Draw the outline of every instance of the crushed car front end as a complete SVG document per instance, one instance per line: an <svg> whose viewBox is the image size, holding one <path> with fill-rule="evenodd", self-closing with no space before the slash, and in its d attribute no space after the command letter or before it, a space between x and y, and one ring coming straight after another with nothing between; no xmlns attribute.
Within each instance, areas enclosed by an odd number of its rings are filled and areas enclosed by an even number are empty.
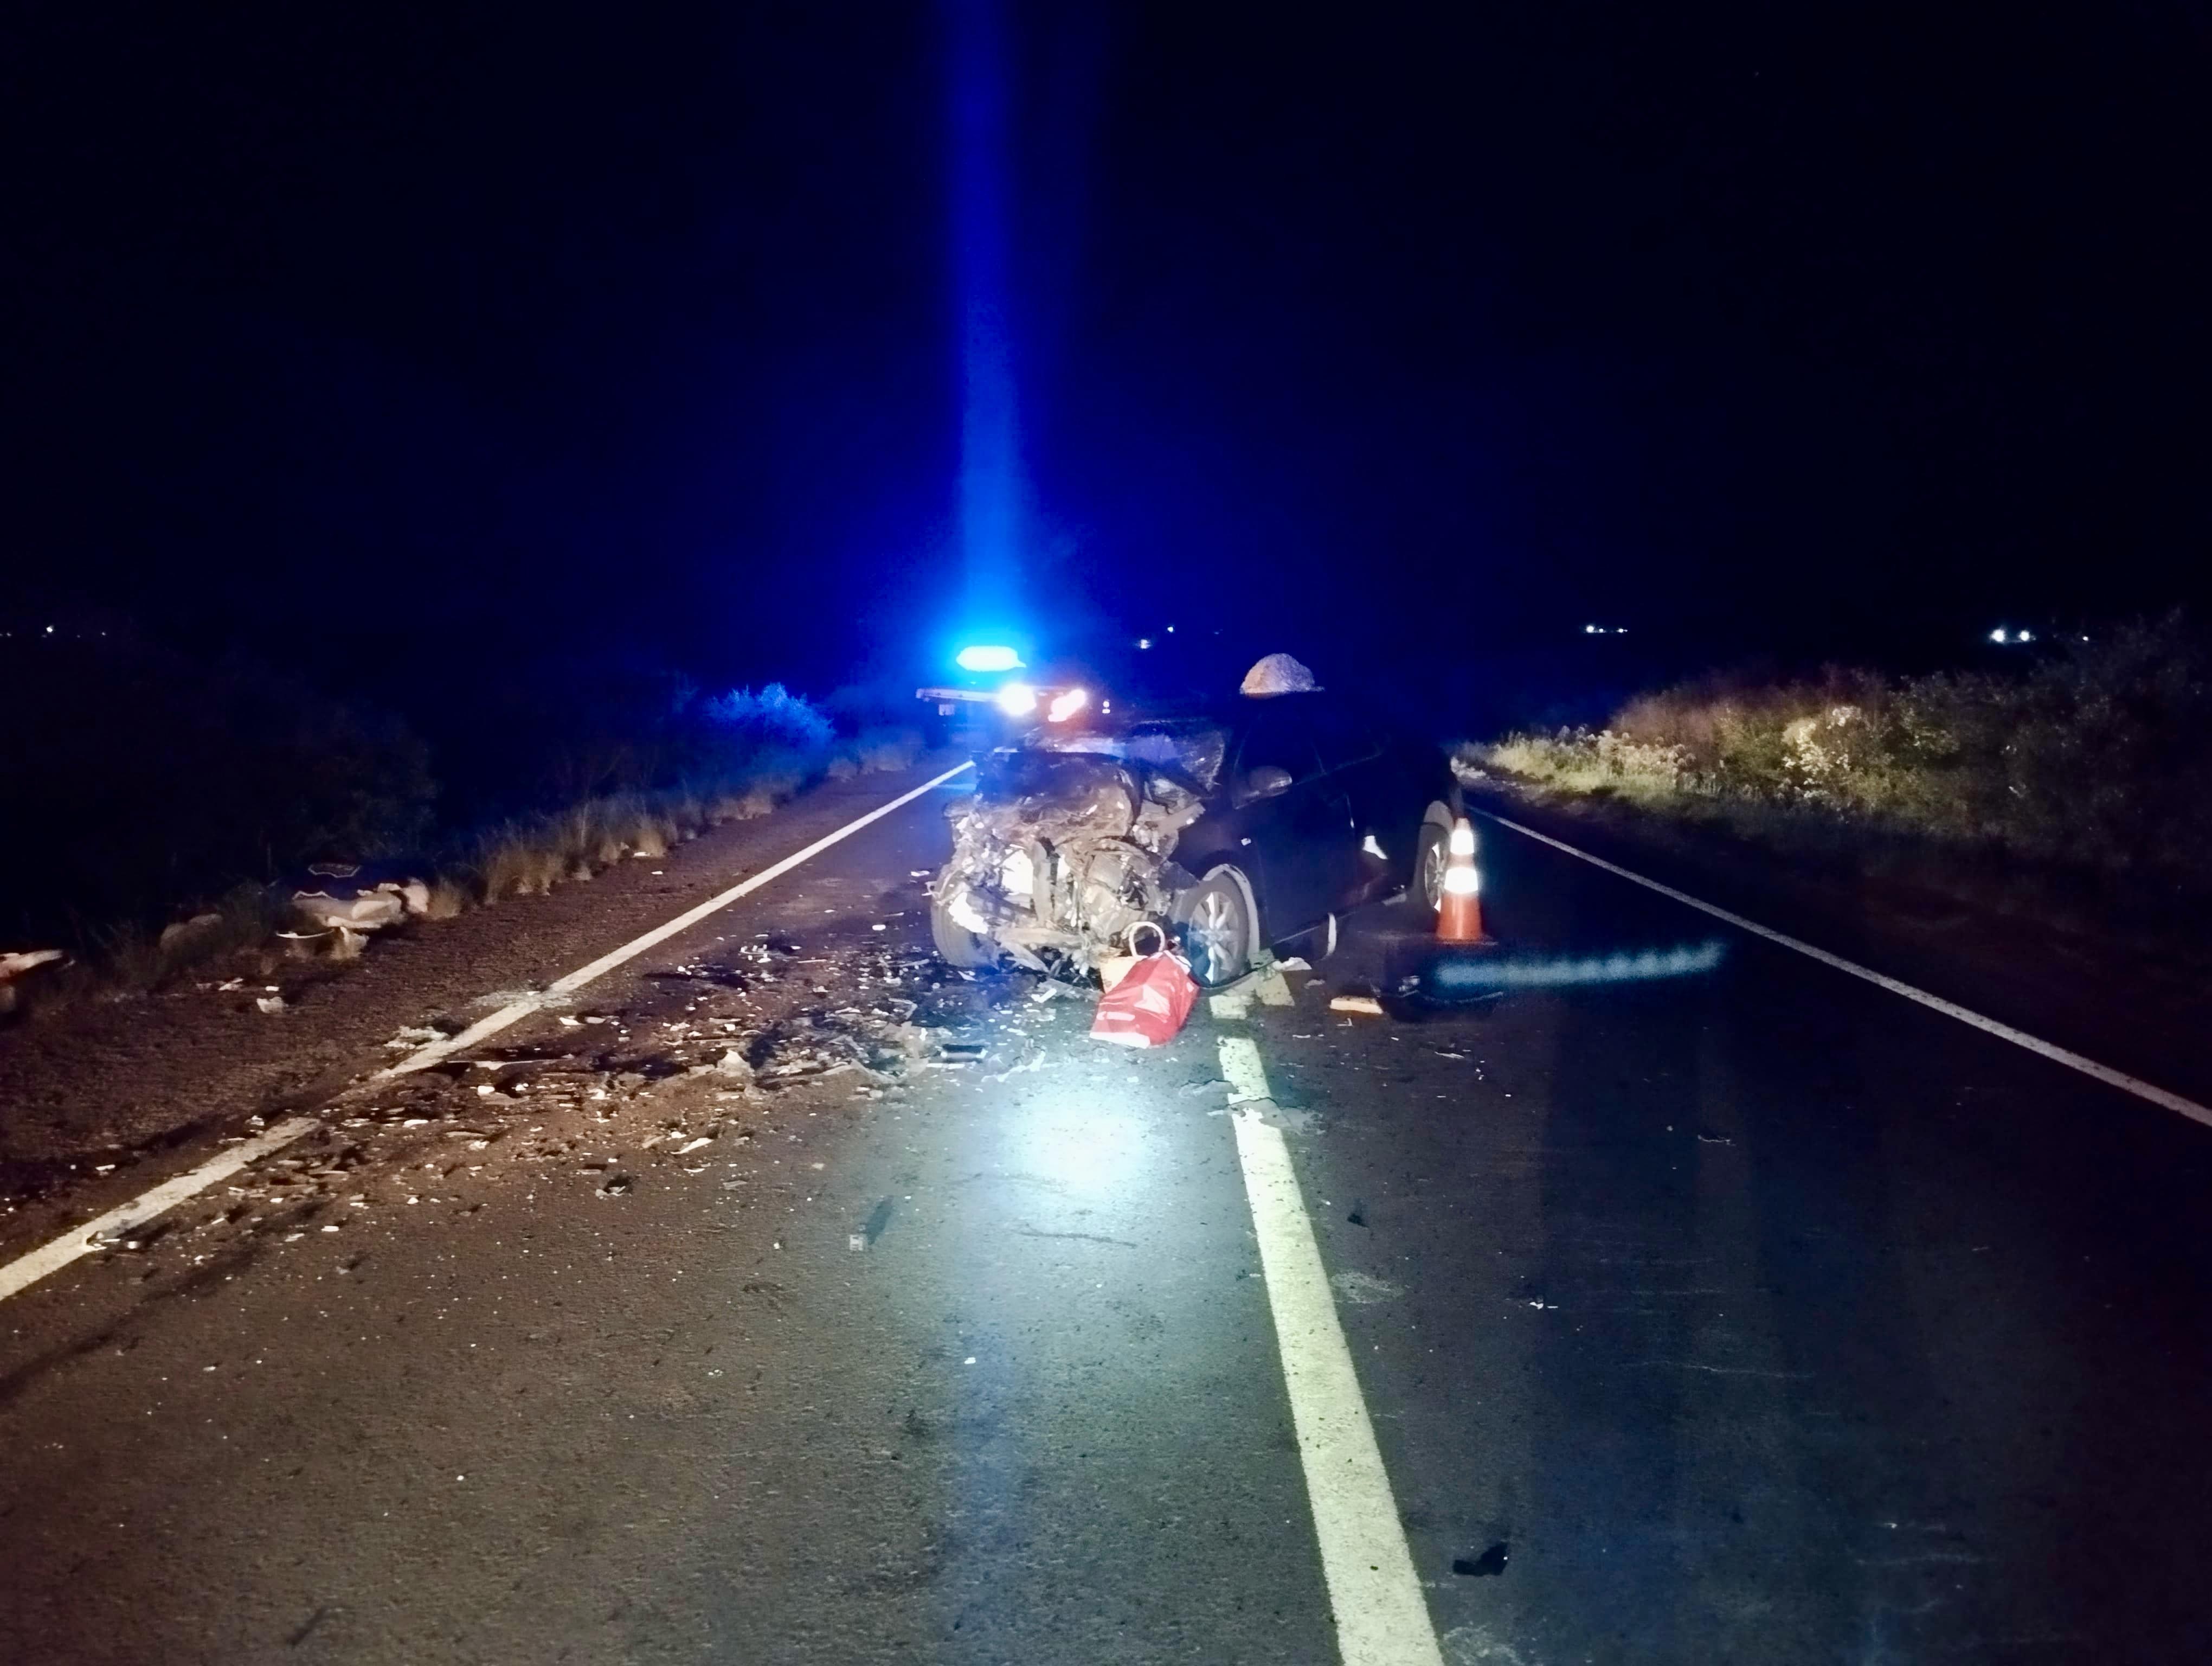
<svg viewBox="0 0 2212 1666"><path fill-rule="evenodd" d="M1036 971L1080 977L1109 956L1126 952L1133 929L1148 923L1167 932L1176 898L1193 880L1171 858L1183 830L1205 813L1226 740L1211 726L1158 724L1118 735L1098 733L1042 738L994 751L980 761L975 792L952 810L953 854L932 885L933 921L939 948L954 964L976 967L1005 958Z"/></svg>

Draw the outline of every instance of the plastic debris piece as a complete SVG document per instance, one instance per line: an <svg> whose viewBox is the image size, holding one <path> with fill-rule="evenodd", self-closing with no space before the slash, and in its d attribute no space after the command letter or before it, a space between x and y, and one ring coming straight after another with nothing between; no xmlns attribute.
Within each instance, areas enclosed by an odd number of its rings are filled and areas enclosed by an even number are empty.
<svg viewBox="0 0 2212 1666"><path fill-rule="evenodd" d="M285 1011L286 1004L284 998L280 994L257 997L255 1004L258 1011L266 1015L273 1015Z"/></svg>
<svg viewBox="0 0 2212 1666"><path fill-rule="evenodd" d="M1141 960L1101 998L1089 1033L1091 1038L1135 1048L1159 1047L1172 1040L1186 1024L1200 990L1182 960L1164 952Z"/></svg>
<svg viewBox="0 0 2212 1666"><path fill-rule="evenodd" d="M1306 960L1300 957L1291 957L1278 961L1277 967L1278 971L1310 973L1313 969Z"/></svg>
<svg viewBox="0 0 2212 1666"><path fill-rule="evenodd" d="M1384 1016L1384 1010L1378 1000L1372 996L1360 995L1340 995L1331 999L1330 1011L1372 1016Z"/></svg>

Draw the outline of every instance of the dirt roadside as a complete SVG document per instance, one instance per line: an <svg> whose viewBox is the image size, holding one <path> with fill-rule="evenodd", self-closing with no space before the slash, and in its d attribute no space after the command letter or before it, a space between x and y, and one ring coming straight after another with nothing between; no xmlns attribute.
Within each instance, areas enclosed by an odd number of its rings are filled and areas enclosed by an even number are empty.
<svg viewBox="0 0 2212 1666"><path fill-rule="evenodd" d="M887 801L957 762L949 756L927 759L909 771L824 782L767 818L717 828L657 859L638 860L545 897L511 900L445 922L419 924L373 944L362 960L346 964L284 961L264 980L228 989L212 979L189 980L153 996L104 1000L55 1017L0 1030L0 1246L14 1248L67 1203L63 1218L105 1207L131 1170L217 1127L318 1102L398 1055L386 1046L403 1028L460 1028L520 991L535 988ZM283 1009L265 1013L258 1002L281 994Z"/></svg>

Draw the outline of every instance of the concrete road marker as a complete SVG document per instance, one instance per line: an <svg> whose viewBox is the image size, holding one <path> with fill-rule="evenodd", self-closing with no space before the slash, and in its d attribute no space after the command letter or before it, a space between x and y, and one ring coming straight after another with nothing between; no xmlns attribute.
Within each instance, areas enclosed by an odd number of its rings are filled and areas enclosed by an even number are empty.
<svg viewBox="0 0 2212 1666"><path fill-rule="evenodd" d="M1442 1666L1442 1656L1284 1136L1257 1107L1273 1103L1256 1046L1248 1036L1224 1036L1219 1042L1222 1072L1231 1085L1231 1116L1334 1621L1344 1666Z"/></svg>
<svg viewBox="0 0 2212 1666"><path fill-rule="evenodd" d="M1860 979L2207 1127L2212 1127L2212 1109L1799 939L1614 864L1494 812L1478 812L1500 825L1764 939L1806 956L1841 972Z"/></svg>
<svg viewBox="0 0 2212 1666"><path fill-rule="evenodd" d="M379 1082L416 1071L463 1049L542 1009L549 997L563 997L775 879L973 767L965 761L550 984L544 993L510 1003L457 1035L423 1045L399 1062L368 1079ZM313 1117L294 1117L160 1184L137 1198L0 1267L0 1301L100 1247L97 1238L149 1222L184 1201L321 1126Z"/></svg>

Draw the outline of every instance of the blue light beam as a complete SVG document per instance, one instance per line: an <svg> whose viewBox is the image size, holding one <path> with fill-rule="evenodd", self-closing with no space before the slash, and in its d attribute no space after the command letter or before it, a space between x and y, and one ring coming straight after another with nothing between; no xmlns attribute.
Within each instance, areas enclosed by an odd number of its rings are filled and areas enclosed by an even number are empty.
<svg viewBox="0 0 2212 1666"><path fill-rule="evenodd" d="M1008 173L1011 138L1005 22L999 0L945 0L949 33L951 258L961 362L962 423L958 502L959 529L969 617L995 617L1017 604L1024 485L1019 442L1019 416L1008 288L1011 273Z"/></svg>

